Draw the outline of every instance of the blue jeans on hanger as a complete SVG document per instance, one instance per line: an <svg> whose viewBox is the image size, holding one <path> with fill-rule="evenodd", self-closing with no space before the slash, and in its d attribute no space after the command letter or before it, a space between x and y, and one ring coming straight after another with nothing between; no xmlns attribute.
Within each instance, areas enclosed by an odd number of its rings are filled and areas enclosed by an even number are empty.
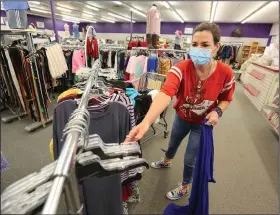
<svg viewBox="0 0 280 215"><path fill-rule="evenodd" d="M183 185L192 183L193 174L195 165L195 161L200 142L202 131L201 125L188 122L182 119L176 114L175 119L173 123L168 149L166 152L165 156L169 159L173 159L183 139L190 133L187 146L185 153L184 160L183 183Z"/></svg>

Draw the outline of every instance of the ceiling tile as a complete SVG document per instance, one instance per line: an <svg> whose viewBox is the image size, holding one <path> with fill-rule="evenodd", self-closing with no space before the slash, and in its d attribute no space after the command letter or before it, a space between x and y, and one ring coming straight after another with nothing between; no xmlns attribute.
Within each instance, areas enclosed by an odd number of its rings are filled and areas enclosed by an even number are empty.
<svg viewBox="0 0 280 215"><path fill-rule="evenodd" d="M209 21L210 19L211 6L211 2L209 1L180 1L182 2L177 2L172 7L176 9L186 22L198 22Z"/></svg>
<svg viewBox="0 0 280 215"><path fill-rule="evenodd" d="M157 4L158 7L161 13L162 22L179 22L173 14L171 9L167 9L161 1L123 1L123 5L118 5L111 1L103 1L83 1L87 4L90 4L101 9L96 11L86 8L84 3L76 1L55 1L56 5L58 2L67 8L71 8L72 10L71 14L78 17L82 15L84 10L86 10L94 16L94 20L100 21L100 17L103 16L114 19L119 22L125 22L125 20L108 15L108 12L114 13L130 19L130 6L136 8L145 14L153 4ZM217 22L239 22L255 10L265 3L265 1L219 1L218 4L214 21ZM187 22L196 22L209 21L211 10L211 1L168 1L172 6L182 17ZM248 22L253 23L272 23L279 20L279 7L278 2L274 2L267 6L266 10L262 11L251 18ZM146 18L133 12L133 19L137 22L146 22ZM40 7L43 7L50 11L50 4L46 1L40 1ZM63 13L63 12L57 10L57 13Z"/></svg>
<svg viewBox="0 0 280 215"><path fill-rule="evenodd" d="M279 2L271 2L257 13L253 15L253 16L248 19L247 23L274 23L278 21L279 21Z"/></svg>

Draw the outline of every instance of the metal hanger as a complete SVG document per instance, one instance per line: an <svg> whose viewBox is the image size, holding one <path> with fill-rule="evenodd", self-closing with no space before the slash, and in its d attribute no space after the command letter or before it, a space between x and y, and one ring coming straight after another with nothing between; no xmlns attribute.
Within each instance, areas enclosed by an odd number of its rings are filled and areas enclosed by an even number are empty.
<svg viewBox="0 0 280 215"><path fill-rule="evenodd" d="M86 178L91 176L94 175L98 177L104 177L125 172L125 171L135 169L139 167L144 167L149 168L149 164L148 163L145 159L132 156L123 157L121 160L121 158L117 158L105 160L101 160L99 156L94 154L90 151L83 153L77 157L76 168L76 174L78 178L83 179L81 178Z"/></svg>
<svg viewBox="0 0 280 215"><path fill-rule="evenodd" d="M39 186L32 192L25 192L11 198L6 201L2 201L2 198L1 201L1 213L4 214L29 214L33 212L39 207L43 205L47 198L50 191L50 189L52 185L52 181L50 181L46 183Z"/></svg>
<svg viewBox="0 0 280 215"><path fill-rule="evenodd" d="M141 155L141 149L137 142L133 142L124 144L114 143L110 143L108 144L103 142L99 135L95 134L89 136L89 141L87 145L84 148L85 151L90 151L97 155L102 159L115 158L119 158L127 156L136 156Z"/></svg>
<svg viewBox="0 0 280 215"><path fill-rule="evenodd" d="M39 186L49 181L50 180L57 162L52 162L52 163L44 167L41 171L37 173L38 172L33 173L14 183L8 187L2 192L1 197L1 202L18 195L22 193L30 192L35 189Z"/></svg>

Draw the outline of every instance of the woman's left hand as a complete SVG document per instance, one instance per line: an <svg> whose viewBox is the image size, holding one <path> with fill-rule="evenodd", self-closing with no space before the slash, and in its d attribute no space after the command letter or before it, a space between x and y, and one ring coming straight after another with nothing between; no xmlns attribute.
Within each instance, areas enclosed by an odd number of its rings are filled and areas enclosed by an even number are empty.
<svg viewBox="0 0 280 215"><path fill-rule="evenodd" d="M206 117L206 119L208 119L207 123L206 124L206 125L210 125L214 126L218 123L219 117L217 112L215 111L211 111Z"/></svg>

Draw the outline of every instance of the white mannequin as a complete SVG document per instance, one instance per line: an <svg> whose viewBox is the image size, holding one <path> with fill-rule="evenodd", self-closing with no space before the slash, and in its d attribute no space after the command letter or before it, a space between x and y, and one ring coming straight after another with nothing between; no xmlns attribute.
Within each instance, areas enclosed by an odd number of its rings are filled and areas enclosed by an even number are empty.
<svg viewBox="0 0 280 215"><path fill-rule="evenodd" d="M65 37L70 37L69 26L66 22L64 25L65 35Z"/></svg>

